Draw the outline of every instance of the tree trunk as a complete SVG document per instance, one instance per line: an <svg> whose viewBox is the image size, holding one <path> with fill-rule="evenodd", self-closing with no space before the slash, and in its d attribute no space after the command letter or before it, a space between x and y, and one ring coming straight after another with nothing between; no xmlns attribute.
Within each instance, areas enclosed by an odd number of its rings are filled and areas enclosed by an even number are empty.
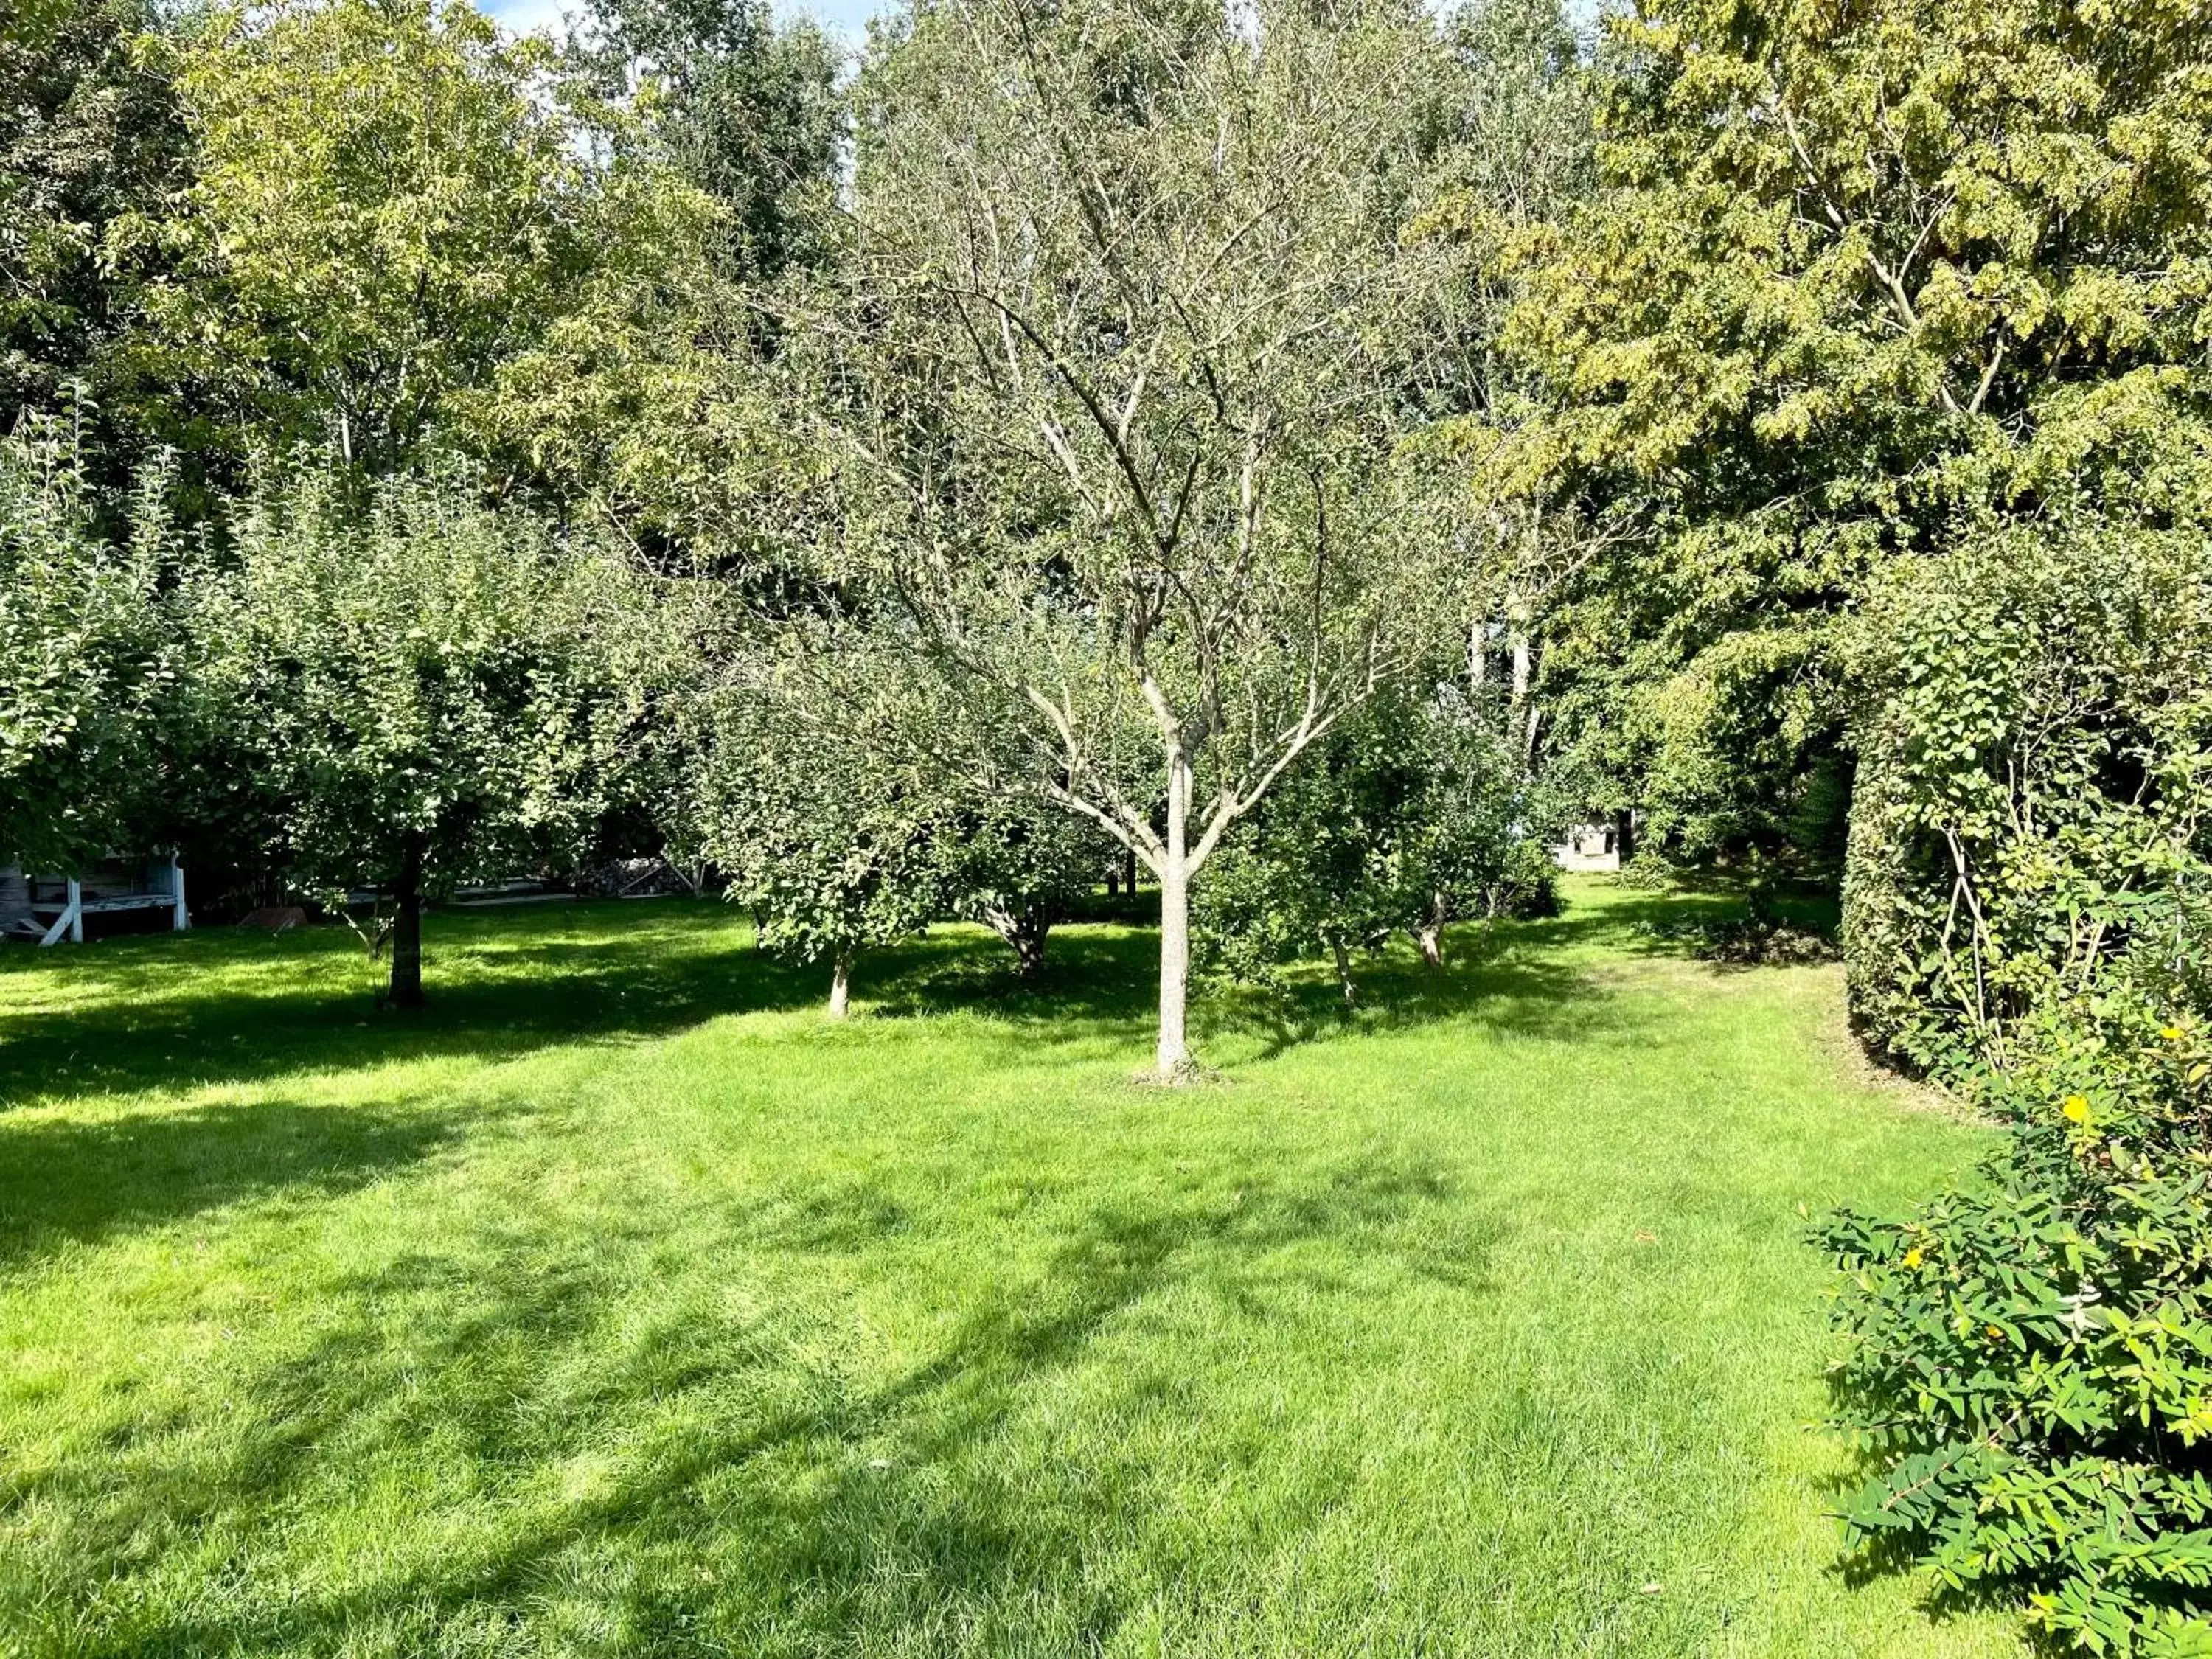
<svg viewBox="0 0 2212 1659"><path fill-rule="evenodd" d="M1048 908L1038 904L1018 913L995 907L985 908L981 920L1017 954L1018 975L1026 979L1033 977L1042 971L1046 961L1046 949L1052 921Z"/></svg>
<svg viewBox="0 0 2212 1659"><path fill-rule="evenodd" d="M1443 963L1441 939L1443 928L1449 916L1445 896L1441 891L1432 894L1428 915L1418 927L1412 930L1425 969L1440 969Z"/></svg>
<svg viewBox="0 0 2212 1659"><path fill-rule="evenodd" d="M424 1006L422 977L421 910L422 850L419 840L410 837L405 846L394 889L396 904L392 939L392 954L386 1002L391 1006L410 1009Z"/></svg>
<svg viewBox="0 0 2212 1659"><path fill-rule="evenodd" d="M849 1002L849 955L841 954L835 959L827 1012L829 1019L842 1020L847 1017Z"/></svg>
<svg viewBox="0 0 2212 1659"><path fill-rule="evenodd" d="M1019 975L1025 979L1034 978L1042 973L1045 964L1047 945L1051 924L1049 917L1041 908L1026 914L1019 920L1011 940L1018 957Z"/></svg>
<svg viewBox="0 0 2212 1659"><path fill-rule="evenodd" d="M1509 595L1506 608L1511 657L1510 707L1517 712L1526 702L1533 678L1533 657L1529 607L1519 595Z"/></svg>
<svg viewBox="0 0 2212 1659"><path fill-rule="evenodd" d="M1332 951L1344 1002L1347 1011L1357 1006L1356 988L1352 976L1349 953L1341 936L1333 931L1328 935L1328 940Z"/></svg>
<svg viewBox="0 0 2212 1659"><path fill-rule="evenodd" d="M1190 764L1177 748L1170 750L1164 849L1159 871L1161 912L1158 1032L1156 1060L1159 1081L1170 1083L1186 1081L1193 1069L1186 1034L1187 987L1189 962L1188 822L1192 780Z"/></svg>
<svg viewBox="0 0 2212 1659"><path fill-rule="evenodd" d="M1125 848L1123 852L1123 876L1124 890L1127 895L1133 896L1137 891L1139 880L1139 862L1134 848Z"/></svg>

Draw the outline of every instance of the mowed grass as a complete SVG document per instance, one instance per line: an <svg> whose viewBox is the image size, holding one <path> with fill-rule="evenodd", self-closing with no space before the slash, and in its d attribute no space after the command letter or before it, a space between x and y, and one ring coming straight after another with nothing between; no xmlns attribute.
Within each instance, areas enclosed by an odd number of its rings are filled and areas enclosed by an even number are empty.
<svg viewBox="0 0 2212 1659"><path fill-rule="evenodd" d="M1909 1579L1846 1580L1825 1508L1845 1458L1820 1432L1824 1267L1802 1240L1801 1206L1907 1200L1972 1157L1983 1131L1862 1073L1844 1042L1834 969L1717 970L1669 957L1638 924L1681 905L1578 883L1562 918L1462 937L1443 976L1394 960L1348 1022L1317 981L1288 1010L1252 998L1208 1000L1200 1035L1224 1082L1171 1092L1133 1083L1149 1051L1151 935L1102 925L1057 936L1049 983L1019 990L994 944L957 928L864 962L846 1025L818 1016L819 975L775 968L721 906L671 901L434 918L428 1012L380 1016L349 935L198 933L0 956L0 1650L13 1655L2015 1655L2008 1619L1930 1620Z"/></svg>

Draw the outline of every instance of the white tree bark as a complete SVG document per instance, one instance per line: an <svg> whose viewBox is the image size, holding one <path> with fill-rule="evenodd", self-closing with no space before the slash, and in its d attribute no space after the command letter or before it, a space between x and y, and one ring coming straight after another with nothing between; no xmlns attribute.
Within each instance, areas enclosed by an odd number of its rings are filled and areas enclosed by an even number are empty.
<svg viewBox="0 0 2212 1659"><path fill-rule="evenodd" d="M1516 594L1508 598L1507 609L1511 653L1511 708L1517 712L1525 705L1533 678L1533 655L1530 632L1530 610L1527 601Z"/></svg>
<svg viewBox="0 0 2212 1659"><path fill-rule="evenodd" d="M833 1020L841 1020L847 1017L849 1002L849 957L841 955L835 961L827 1009L828 1018Z"/></svg>
<svg viewBox="0 0 2212 1659"><path fill-rule="evenodd" d="M1332 931L1327 936L1327 941L1331 950L1344 1003L1348 1010L1357 1006L1357 989L1352 973L1350 954L1342 935Z"/></svg>
<svg viewBox="0 0 2212 1659"><path fill-rule="evenodd" d="M1440 924L1432 921L1425 922L1415 931L1415 940L1425 967L1432 969L1440 969L1443 963Z"/></svg>
<svg viewBox="0 0 2212 1659"><path fill-rule="evenodd" d="M1176 744L1170 743L1165 837L1158 865L1161 897L1161 945L1156 1065L1160 1081L1171 1083L1185 1078L1193 1068L1187 1040L1187 1007L1189 960L1189 883L1193 872L1188 842L1192 771L1188 760Z"/></svg>

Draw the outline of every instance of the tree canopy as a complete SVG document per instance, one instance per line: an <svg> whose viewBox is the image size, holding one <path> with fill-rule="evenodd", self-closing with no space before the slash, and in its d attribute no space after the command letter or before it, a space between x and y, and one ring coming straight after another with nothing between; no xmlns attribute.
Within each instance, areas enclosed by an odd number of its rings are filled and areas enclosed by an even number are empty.
<svg viewBox="0 0 2212 1659"><path fill-rule="evenodd" d="M402 1006L420 1001L419 906L463 882L579 860L622 800L626 763L648 711L635 649L642 635L643 580L623 553L593 535L566 535L529 515L483 505L462 477L403 475L356 496L343 477L319 469L256 494L233 526L235 559L220 580L204 586L194 609L210 688L228 708L222 726L237 751L229 769L245 785L233 810L257 815L276 866L292 884L342 909L351 889L377 889L392 911L392 999Z"/></svg>
<svg viewBox="0 0 2212 1659"><path fill-rule="evenodd" d="M2209 496L2203 322L2208 260L2204 20L2149 6L2081 14L2027 0L1994 6L1886 5L1843 15L1783 4L1660 3L1615 19L1601 70L1598 188L1514 237L1499 263L1522 286L1504 341L1534 392L1461 433L1486 487L1507 498L1632 514L1640 534L1596 561L1559 635L1562 686L1580 689L1601 744L1698 840L1701 817L1726 837L1775 825L1759 803L1790 810L1841 732L1831 623L1893 559L1941 549L1960 519L2081 506L2150 522L2201 521Z"/></svg>
<svg viewBox="0 0 2212 1659"><path fill-rule="evenodd" d="M118 833L155 830L174 777L169 763L191 641L175 624L174 577L190 550L177 535L163 495L168 478L149 471L125 505L123 532L113 535L94 475L67 428L37 423L0 443L0 847L36 867L70 868L104 853Z"/></svg>
<svg viewBox="0 0 2212 1659"><path fill-rule="evenodd" d="M119 422L133 415L120 352L136 317L137 283L112 268L112 237L135 216L154 212L185 177L185 132L173 85L161 66L140 47L155 13L137 0L29 0L0 16L0 422L12 425L27 411L55 412L67 399L81 415L112 403Z"/></svg>
<svg viewBox="0 0 2212 1659"><path fill-rule="evenodd" d="M544 41L512 40L462 0L301 0L298 3L212 14L171 43L176 84L195 149L193 173L173 211L143 225L141 233L173 266L147 289L153 372L209 399L241 452L278 452L301 438L330 442L348 461L376 472L420 463L433 432L465 433L501 363L540 342L548 325L618 278L646 282L694 249L712 207L663 167L596 143L611 112L590 100Z"/></svg>

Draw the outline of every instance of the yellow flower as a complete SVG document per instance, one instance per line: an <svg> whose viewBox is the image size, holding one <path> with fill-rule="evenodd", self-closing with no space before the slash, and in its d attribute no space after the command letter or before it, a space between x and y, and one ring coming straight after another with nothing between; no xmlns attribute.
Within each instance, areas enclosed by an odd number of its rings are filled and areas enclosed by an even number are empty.
<svg viewBox="0 0 2212 1659"><path fill-rule="evenodd" d="M1994 1324L1990 1324L1986 1327L1986 1334L1990 1340L2002 1340L2004 1334L2001 1327Z"/></svg>
<svg viewBox="0 0 2212 1659"><path fill-rule="evenodd" d="M2086 1123L2089 1115L2089 1104L2084 1097L2078 1094L2069 1097L2062 1106L2063 1115L2069 1121L2077 1124Z"/></svg>
<svg viewBox="0 0 2212 1659"><path fill-rule="evenodd" d="M1902 1265L1908 1269L1916 1268L1921 1265L1923 1258L1922 1249L1916 1246L1907 1251L1902 1260Z"/></svg>
<svg viewBox="0 0 2212 1659"><path fill-rule="evenodd" d="M2161 1029L2159 1034L2162 1038L2169 1042L2180 1042L2186 1034L2180 1027L2169 1025Z"/></svg>

